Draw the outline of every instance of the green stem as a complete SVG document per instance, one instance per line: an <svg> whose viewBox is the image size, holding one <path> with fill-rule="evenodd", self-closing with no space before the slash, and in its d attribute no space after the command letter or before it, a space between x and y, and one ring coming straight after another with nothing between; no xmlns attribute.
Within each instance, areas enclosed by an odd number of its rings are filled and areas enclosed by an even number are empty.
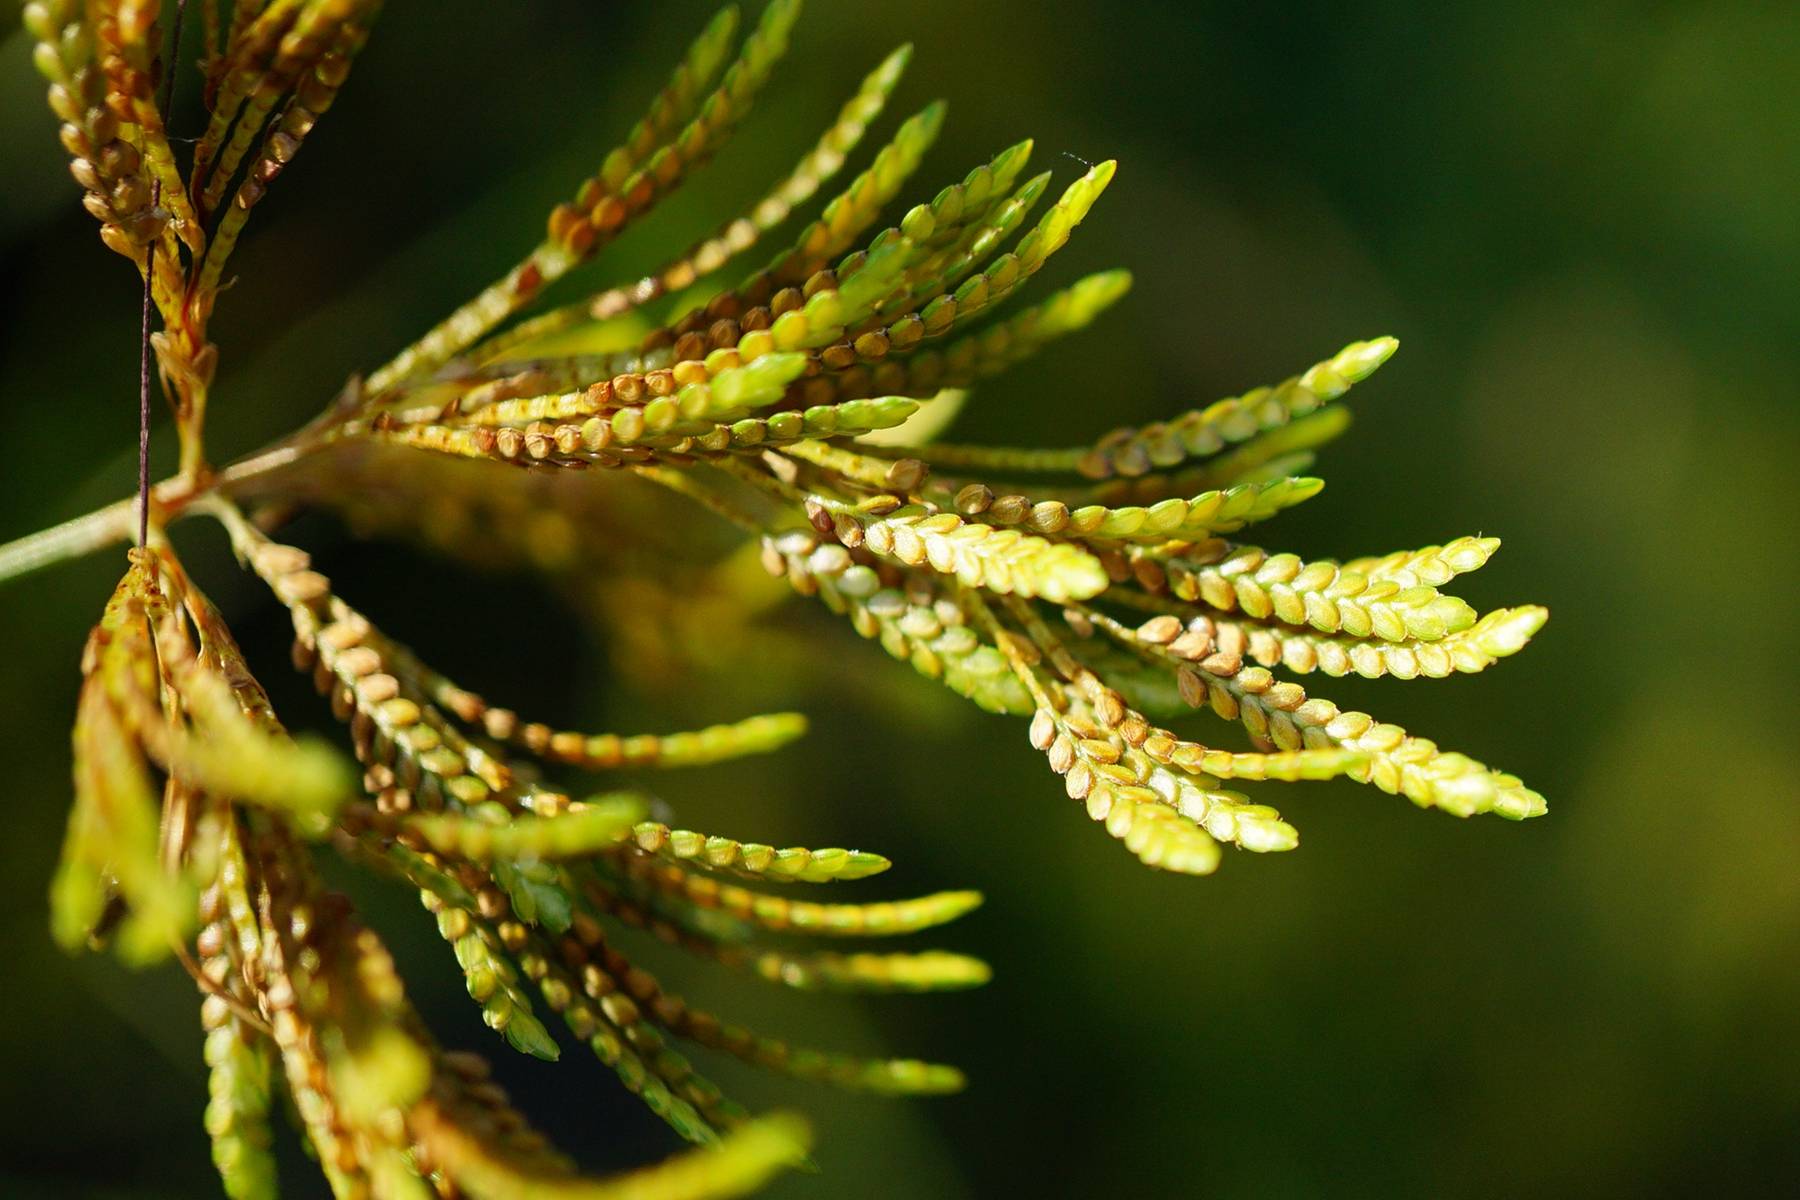
<svg viewBox="0 0 1800 1200"><path fill-rule="evenodd" d="M103 508L0 546L0 581L26 575L38 569L128 540L132 536L137 500L132 498L115 502Z"/></svg>
<svg viewBox="0 0 1800 1200"><path fill-rule="evenodd" d="M134 496L0 546L0 583L131 539L135 528L138 502ZM274 445L198 481L178 475L158 483L150 492L151 523L159 525L169 523L204 499L225 494L293 462L317 448L318 444L296 436Z"/></svg>

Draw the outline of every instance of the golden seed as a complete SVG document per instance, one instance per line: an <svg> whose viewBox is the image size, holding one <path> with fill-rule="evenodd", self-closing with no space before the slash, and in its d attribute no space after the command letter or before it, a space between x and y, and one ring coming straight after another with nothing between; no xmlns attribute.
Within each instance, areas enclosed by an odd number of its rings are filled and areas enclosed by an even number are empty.
<svg viewBox="0 0 1800 1200"><path fill-rule="evenodd" d="M1182 625L1179 619L1171 615L1163 614L1152 618L1141 625L1136 632L1140 639L1154 644L1165 645L1173 642L1181 632Z"/></svg>
<svg viewBox="0 0 1800 1200"><path fill-rule="evenodd" d="M1058 501L1042 501L1032 506L1027 520L1031 528L1041 533L1057 533L1068 525L1069 511L1066 505Z"/></svg>
<svg viewBox="0 0 1800 1200"><path fill-rule="evenodd" d="M966 515L978 515L987 511L994 502L994 494L990 488L980 483L971 483L958 490L955 496L954 503L957 510Z"/></svg>
<svg viewBox="0 0 1800 1200"><path fill-rule="evenodd" d="M1200 673L1190 666L1182 666L1177 673L1177 685L1182 698L1190 707L1200 707L1206 703L1207 695L1207 688Z"/></svg>
<svg viewBox="0 0 1800 1200"><path fill-rule="evenodd" d="M1030 502L1025 496L1013 494L994 499L986 511L994 522L1006 525L1016 524L1024 520L1030 509Z"/></svg>
<svg viewBox="0 0 1800 1200"><path fill-rule="evenodd" d="M924 462L915 458L902 458L894 462L886 474L885 485L890 489L901 492L910 492L916 489L928 474L928 468Z"/></svg>
<svg viewBox="0 0 1800 1200"><path fill-rule="evenodd" d="M1220 651L1211 655L1201 661L1200 666L1202 670L1217 677L1228 678L1236 674L1243 667L1241 656Z"/></svg>

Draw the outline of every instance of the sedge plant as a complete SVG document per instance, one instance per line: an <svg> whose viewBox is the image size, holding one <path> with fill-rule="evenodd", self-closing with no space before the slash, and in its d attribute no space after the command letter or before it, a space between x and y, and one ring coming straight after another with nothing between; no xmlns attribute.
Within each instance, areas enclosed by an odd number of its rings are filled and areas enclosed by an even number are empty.
<svg viewBox="0 0 1800 1200"><path fill-rule="evenodd" d="M218 467L203 437L218 357L208 324L249 216L336 101L381 6L374 0L32 1L23 13L83 203L145 289L145 401L152 359L180 441L178 472L103 510L0 548L0 579L124 543L128 566L87 641L74 732L74 802L51 894L53 936L67 948L108 946L134 966L176 959L197 981L211 1082L206 1124L226 1193L241 1200L274 1195L273 1114L286 1108L336 1196L691 1197L736 1195L805 1160L806 1126L791 1115L753 1117L695 1069L684 1042L831 1086L913 1096L962 1086L952 1066L811 1050L744 1028L675 996L614 944L627 927L782 988L930 992L981 984L985 964L948 951L861 948L949 922L980 902L966 890L877 903L813 899L808 890L885 871L878 853L769 844L672 825L642 786L576 791L555 775L694 766L776 750L805 731L801 715L777 712L685 733L567 731L484 698L382 631L277 531L298 507L332 507L361 532L398 532L487 563L538 566L631 633L652 677L689 635L748 622L789 593L817 599L883 650L991 712L1016 715L1071 799L1138 860L1167 872L1210 874L1228 847L1256 854L1293 849L1296 830L1245 784L1347 777L1457 816L1536 817L1545 801L1517 778L1309 692L1314 677L1435 677L1481 670L1522 648L1547 615L1534 606L1478 614L1443 586L1486 562L1499 542L1481 537L1343 561L1306 559L1246 542L1243 530L1317 494L1313 454L1347 425L1341 398L1394 353L1391 337L1352 344L1286 381L1069 447L984 447L938 439L968 389L1101 317L1130 287L1125 271L1097 273L1023 307L1008 303L1065 243L1115 177L1109 161L1058 187L1021 141L880 227L944 120L941 103L912 114L838 187L909 63L905 46L875 66L809 152L736 218L647 274L550 308L537 302L697 171L743 120L787 48L799 3L772 0L741 39L735 8L708 23L637 125L557 207L517 265L273 446ZM550 1060L580 1044L698 1150L622 1178L585 1180L514 1109L478 1055L440 1045L417 1016L382 941L318 877L319 846L411 886L455 958L485 1021L512 1050ZM350 754L286 733L219 610L184 568L168 531L193 516L214 521L293 626L293 657L347 729ZM206 126L190 144L166 127L181 20L197 35ZM1244 729L1249 750L1202 743L1174 728L1198 708ZM667 491L737 539L726 550L660 515ZM664 303L674 318L620 348L593 337ZM829 184L838 189L809 221L797 217Z"/></svg>

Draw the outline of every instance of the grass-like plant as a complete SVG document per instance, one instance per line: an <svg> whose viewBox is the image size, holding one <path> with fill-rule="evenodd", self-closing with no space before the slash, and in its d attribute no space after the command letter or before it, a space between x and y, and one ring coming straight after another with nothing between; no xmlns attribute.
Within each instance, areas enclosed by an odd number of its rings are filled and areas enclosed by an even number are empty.
<svg viewBox="0 0 1800 1200"><path fill-rule="evenodd" d="M0 549L0 579L113 544L137 542L86 648L74 739L75 802L52 894L53 933L65 947L110 944L131 964L178 958L202 990L214 1157L232 1197L273 1195L270 1117L280 1091L338 1196L709 1196L741 1193L804 1156L805 1127L792 1117L749 1118L675 1048L684 1040L805 1079L894 1094L939 1093L962 1085L954 1067L808 1050L735 1026L674 996L615 948L612 930L627 926L783 987L922 992L981 984L985 965L952 952L845 952L791 943L907 935L955 918L980 902L972 891L866 904L795 899L793 890L884 871L876 853L776 846L670 827L637 789L576 796L545 771L688 766L777 749L805 729L796 713L662 736L563 732L486 701L384 634L274 531L295 506L318 503L466 554L533 564L570 578L625 544L633 560L684 559L683 536L620 477L669 488L745 531L748 551L705 564L710 588L738 583L747 564L842 613L860 634L988 710L1019 715L1072 798L1147 865L1192 875L1214 871L1226 844L1257 853L1292 849L1295 829L1233 784L1346 776L1457 815L1537 816L1545 803L1516 778L1314 695L1281 675L1439 676L1480 670L1521 648L1546 616L1533 606L1479 615L1441 586L1486 562L1498 543L1486 537L1345 562L1310 561L1236 541L1239 530L1314 495L1313 450L1346 427L1338 398L1389 358L1392 338L1354 344L1287 381L1074 448L987 448L936 441L968 387L1092 322L1129 289L1125 272L1102 272L1006 316L998 310L1061 247L1114 177L1106 161L1055 193L1018 143L870 236L940 128L941 104L915 113L822 210L752 275L713 284L843 169L902 77L907 48L878 64L809 154L743 214L645 278L513 320L678 186L730 136L784 53L799 3L773 0L740 45L732 8L709 23L640 122L573 193L520 264L274 446L215 470L203 437L217 355L207 331L232 250L253 209L332 106L376 14L375 0L246 0L195 5L207 123L185 163L171 134L160 2L33 0L24 11L83 202L145 287L145 405L152 354L181 441L178 473L134 498ZM416 887L490 1026L519 1052L555 1059L554 1017L700 1152L619 1180L585 1181L527 1125L472 1055L439 1047L414 1013L383 945L317 877L313 841ZM213 518L293 621L295 658L347 726L361 778L327 745L285 734L219 612L185 570L165 531L189 515ZM610 571L592 603L634 606L632 626L743 621L769 597L631 592ZM1164 728L1197 707L1244 727L1254 750L1215 748ZM621 348L618 331L648 306L679 295L676 320Z"/></svg>

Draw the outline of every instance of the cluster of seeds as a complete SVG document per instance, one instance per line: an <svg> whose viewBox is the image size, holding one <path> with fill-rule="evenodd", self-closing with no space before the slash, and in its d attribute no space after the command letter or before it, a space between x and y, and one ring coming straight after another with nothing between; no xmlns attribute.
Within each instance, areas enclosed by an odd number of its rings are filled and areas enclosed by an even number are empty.
<svg viewBox="0 0 1800 1200"><path fill-rule="evenodd" d="M943 593L928 573L899 571L865 550L852 551L840 542L822 542L816 534L798 531L764 541L764 564L772 573L786 578L798 594L819 596L829 607L848 616L854 629L863 637L877 640L892 657L909 662L925 677L939 680L990 712L1029 713L1029 700L997 648L978 633L961 607Z"/></svg>
<svg viewBox="0 0 1800 1200"><path fill-rule="evenodd" d="M672 315L630 349L603 323L726 270L841 171L894 92L911 54L904 46L872 69L808 153L745 211L648 274L501 328L688 179L739 125L788 46L799 0L772 0L734 54L735 8L709 23L643 118L577 189L522 260L269 454L213 473L201 437L216 357L205 327L247 216L337 99L379 0L281 0L201 5L205 123L184 174L167 128L158 4L31 0L23 15L76 178L107 245L135 262L165 327L150 337L182 437L180 476L143 500L144 540L88 643L75 737L75 802L52 898L54 934L68 946L110 941L133 963L178 953L202 990L214 1157L230 1195L261 1198L274 1186L268 1115L282 1091L338 1196L736 1196L803 1154L805 1132L783 1118L753 1121L676 1048L684 1040L793 1077L878 1093L929 1094L962 1086L954 1067L809 1049L729 1022L673 994L609 940L616 923L777 987L883 992L939 991L984 983L987 967L963 954L796 950L781 937L882 938L937 927L980 903L972 891L866 903L824 902L745 885L825 885L886 871L882 855L714 836L665 823L642 788L579 798L543 782L543 770L687 767L777 750L805 728L787 712L672 734L583 733L524 718L443 676L345 602L305 554L266 535L290 505L334 502L367 527L417 527L442 548L485 561L618 579L617 562L687 553L693 574L609 604L623 635L722 644L763 610L686 581L730 578L754 556L706 561L689 529L644 503L574 500L543 482L595 465L679 492L747 530L766 570L847 618L856 632L987 710L1029 718L1029 739L1089 815L1147 865L1191 875L1215 870L1226 845L1261 854L1295 847L1295 827L1227 782L1351 778L1458 815L1537 816L1545 801L1514 777L1314 695L1275 673L1415 677L1478 671L1519 650L1545 621L1541 607L1477 611L1442 588L1493 555L1491 537L1336 563L1224 540L1318 493L1314 452L1346 427L1339 399L1392 355L1392 338L1355 343L1294 378L1076 446L983 447L936 441L967 388L1088 325L1126 294L1125 272L1098 272L1010 316L994 315L1067 241L1115 176L1112 161L1089 168L1050 203L1050 174L1025 175L1033 143L1013 144L870 236L939 133L943 104L920 109L767 265ZM683 1138L716 1149L611 1185L580 1182L469 1056L440 1051L410 1007L386 950L313 875L308 837L416 888L488 1025L518 1052L558 1057L540 1002ZM321 746L287 738L213 604L187 580L159 525L184 510L214 514L293 620L295 658L348 728L362 783ZM1199 707L1241 727L1251 748L1212 747L1175 730Z"/></svg>
<svg viewBox="0 0 1800 1200"><path fill-rule="evenodd" d="M82 204L101 224L101 237L110 248L141 263L145 247L163 231L167 219L153 208L151 180L134 137L130 105L121 102L125 118L110 105L105 70L93 60L95 32L75 20L79 0L39 0L24 9L25 26L37 40L35 64L50 82L48 101L61 124L58 134L71 157L70 172L85 191Z"/></svg>
<svg viewBox="0 0 1800 1200"><path fill-rule="evenodd" d="M1342 769L1350 777L1409 798L1422 807L1436 807L1463 817L1489 811L1517 820L1544 812L1544 799L1513 776L1492 770L1465 755L1440 751L1436 744L1361 713L1343 711L1326 699L1310 698L1298 683L1276 680L1267 669L1243 663L1250 641L1240 626L1199 617L1184 627L1172 617L1157 617L1133 631L1102 615L1094 623L1119 640L1175 665L1183 697L1192 705L1210 707L1220 718L1241 723L1253 738L1283 750L1338 748L1352 753Z"/></svg>
<svg viewBox="0 0 1800 1200"><path fill-rule="evenodd" d="M937 1092L960 1085L960 1073L932 1064L798 1051L680 1004L603 941L597 918L624 909L664 921L679 939L704 944L718 935L715 910L764 928L849 935L904 932L951 918L971 906L964 893L866 905L820 905L757 893L719 882L717 872L774 883L821 883L866 877L890 866L884 857L857 850L786 848L678 829L644 818L645 798L625 793L579 801L538 784L508 757L511 749L578 765L690 765L777 748L799 732L800 723L786 713L664 738L581 734L522 719L430 668L338 598L304 553L272 541L238 515L225 516L239 552L295 616L297 666L311 671L350 730L376 803L350 806L335 823L334 838L347 851L413 883L453 951L485 1020L517 1050L556 1058L557 1045L533 1013L527 985L682 1136L708 1145L746 1116L667 1045L667 1037L685 1038L809 1079L882 1092ZM751 950L736 936L732 950L709 956L786 986L924 990L965 984L985 972L958 955L858 955L855 966L796 959L794 969L770 969L772 950Z"/></svg>
<svg viewBox="0 0 1800 1200"><path fill-rule="evenodd" d="M1103 437L1080 463L1082 473L1094 479L1114 475L1137 476L1177 466L1186 460L1216 455L1230 445L1272 432L1346 393L1351 386L1372 374L1398 347L1393 338L1355 343L1292 379L1216 403L1164 423L1117 430Z"/></svg>
<svg viewBox="0 0 1800 1200"><path fill-rule="evenodd" d="M1344 633L1356 638L1374 637L1386 642L1436 642L1472 627L1478 616L1466 602L1423 584L1407 586L1392 576L1371 576L1329 561L1307 562L1293 554L1270 554L1259 547L1245 546L1232 549L1215 562L1201 563L1185 557L1165 561L1169 591L1184 600L1201 601L1220 612L1240 611L1253 618L1271 618L1292 626L1309 626L1322 633Z"/></svg>

